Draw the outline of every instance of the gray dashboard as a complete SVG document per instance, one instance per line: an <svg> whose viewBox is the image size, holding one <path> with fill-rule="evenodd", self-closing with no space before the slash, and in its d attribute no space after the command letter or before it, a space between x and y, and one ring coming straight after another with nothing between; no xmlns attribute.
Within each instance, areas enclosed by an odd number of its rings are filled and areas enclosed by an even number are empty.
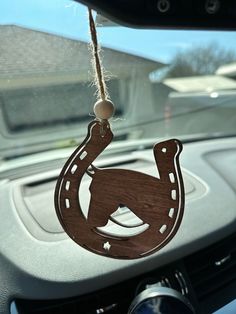
<svg viewBox="0 0 236 314"><path fill-rule="evenodd" d="M0 313L8 313L10 299L18 298L41 299L59 298L80 295L96 290L149 271L176 260L211 244L236 230L236 138L229 138L184 144L184 149L180 159L184 177L186 200L185 212L181 226L175 237L167 246L151 256L138 260L120 260L112 259L93 254L78 246L64 233L57 219L53 205L53 196L55 183L59 170L69 151L61 150L54 154L42 153L39 159L45 161L44 166L38 166L38 159L34 156L29 167L25 166L25 160L18 161L18 168L14 167L10 161L0 165L0 211L1 215L0 224ZM151 149L131 152L117 153L106 155L98 161L96 165L102 167L118 167L132 169L154 175L156 174L156 167ZM86 209L89 197L88 190L89 181L85 178L82 188L83 202L82 207ZM133 219L126 211L119 214L126 219ZM110 225L113 230L117 227Z"/></svg>

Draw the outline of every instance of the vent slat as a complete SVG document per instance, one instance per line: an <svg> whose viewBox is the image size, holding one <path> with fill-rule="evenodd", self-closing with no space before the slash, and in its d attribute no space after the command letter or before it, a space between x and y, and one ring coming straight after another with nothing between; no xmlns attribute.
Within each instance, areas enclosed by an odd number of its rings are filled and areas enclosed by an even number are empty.
<svg viewBox="0 0 236 314"><path fill-rule="evenodd" d="M206 299L209 295L214 296L219 290L233 282L236 282L236 235L235 235L229 237L210 247L192 255L185 259L185 263L186 267L189 277L198 299L200 302ZM216 262L220 263L216 266Z"/></svg>
<svg viewBox="0 0 236 314"><path fill-rule="evenodd" d="M106 314L126 314L129 306L134 296L133 293L140 279L137 278L137 282L135 279L107 288L105 288L96 292L86 295L72 298L56 300L30 300L16 299L15 303L19 313L30 314L62 314L67 313L74 314L78 313L85 314L95 314L99 312L102 313L106 310Z"/></svg>
<svg viewBox="0 0 236 314"><path fill-rule="evenodd" d="M199 255L194 253L193 257L188 258L188 263L187 268L188 266L188 272L191 276L197 274L205 269L206 269L212 265L215 261L226 255L230 253L232 254L236 254L236 236L235 239L231 239L232 243L224 243L222 246L222 242L220 245L211 247L205 251L201 251Z"/></svg>
<svg viewBox="0 0 236 314"><path fill-rule="evenodd" d="M198 296L199 300L205 299L207 297L211 294L213 294L217 291L230 284L235 281L236 281L236 268L235 268L231 270L235 273L225 273L220 276L219 276L213 280L210 280L207 285L207 286L204 287L204 285L198 286L198 288L196 289Z"/></svg>
<svg viewBox="0 0 236 314"><path fill-rule="evenodd" d="M199 276L199 273L197 273L191 277L193 281L195 286L197 286L205 283L206 280L210 280L215 278L216 277L222 272L231 272L236 265L236 256L232 255L231 256L231 261L225 263L225 265L219 266L215 266L213 261L209 266L204 268L205 269L201 271L201 276Z"/></svg>

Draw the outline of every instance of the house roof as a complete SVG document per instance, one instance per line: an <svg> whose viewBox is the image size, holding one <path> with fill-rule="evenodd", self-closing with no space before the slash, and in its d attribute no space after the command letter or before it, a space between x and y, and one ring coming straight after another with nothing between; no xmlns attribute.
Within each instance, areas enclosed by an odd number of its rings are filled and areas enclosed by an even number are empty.
<svg viewBox="0 0 236 314"><path fill-rule="evenodd" d="M228 64L226 64L222 66L219 67L216 72L217 75L221 75L231 77L236 77L236 62Z"/></svg>
<svg viewBox="0 0 236 314"><path fill-rule="evenodd" d="M6 26L0 26L0 84L1 88L13 87L20 87L31 84L56 84L77 81L88 81L90 78L88 72L91 72L90 55L88 52L88 45L86 42L65 38L61 36L46 33L15 26ZM163 66L162 63L123 52L108 48L103 48L103 54L104 67L112 76L125 77L129 77L133 74L142 73L149 73Z"/></svg>
<svg viewBox="0 0 236 314"><path fill-rule="evenodd" d="M164 80L164 84L177 91L185 93L186 92L211 92L217 90L223 90L236 89L236 83L234 80L220 76L214 75L210 75L206 76L198 76L168 79Z"/></svg>

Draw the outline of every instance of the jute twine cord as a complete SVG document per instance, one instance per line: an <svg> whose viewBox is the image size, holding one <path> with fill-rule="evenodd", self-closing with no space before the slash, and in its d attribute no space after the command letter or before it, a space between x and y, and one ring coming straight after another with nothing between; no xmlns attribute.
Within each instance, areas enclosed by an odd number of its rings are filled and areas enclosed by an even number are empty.
<svg viewBox="0 0 236 314"><path fill-rule="evenodd" d="M107 86L106 85L104 77L104 72L100 56L100 49L97 38L97 34L96 27L92 13L92 9L88 8L89 18L89 26L91 38L92 56L93 54L92 62L94 71L94 75L95 79L94 79L96 87L97 87L98 94L98 98L105 100L108 98Z"/></svg>

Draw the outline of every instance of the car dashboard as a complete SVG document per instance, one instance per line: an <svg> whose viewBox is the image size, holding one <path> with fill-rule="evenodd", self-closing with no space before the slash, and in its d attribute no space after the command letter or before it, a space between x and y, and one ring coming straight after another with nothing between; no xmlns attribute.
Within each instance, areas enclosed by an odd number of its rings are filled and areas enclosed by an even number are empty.
<svg viewBox="0 0 236 314"><path fill-rule="evenodd" d="M4 161L0 166L0 195L2 204L0 226L1 231L0 238L0 303L2 307L0 313L84 313L126 313L133 298L142 286L160 281L179 291L189 299L198 313L212 313L236 298L236 249L235 245L236 235L236 139L232 137L184 142L184 148L180 158L185 188L186 202L183 221L175 237L163 248L154 254L144 258L131 260L114 259L94 254L75 244L64 232L58 220L54 209L53 200L55 184L61 168L66 159L71 153L70 148L21 157L16 161L12 160ZM121 149L118 143L97 161L96 166L103 168L119 168L137 170L154 176L158 176L151 146L146 147L135 140L131 149ZM82 183L81 193L82 207L86 213L89 200L89 180L86 176ZM117 220L134 223L135 219L127 208L120 208L116 215ZM122 232L121 227L111 223L106 227L116 233Z"/></svg>

